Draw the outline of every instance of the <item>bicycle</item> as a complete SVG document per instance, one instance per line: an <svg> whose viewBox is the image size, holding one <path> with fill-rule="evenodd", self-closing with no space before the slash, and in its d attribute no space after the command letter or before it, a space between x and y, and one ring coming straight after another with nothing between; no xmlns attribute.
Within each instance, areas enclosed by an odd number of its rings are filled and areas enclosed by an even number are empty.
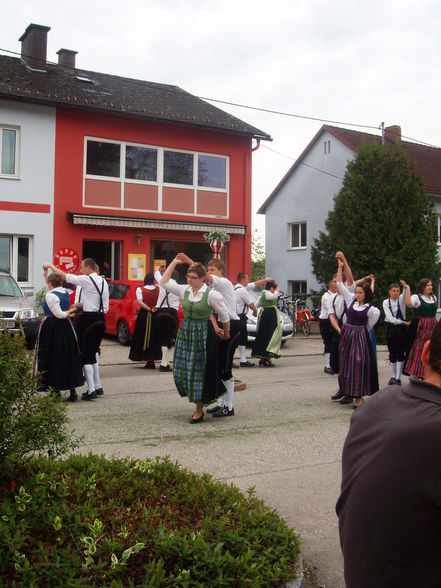
<svg viewBox="0 0 441 588"><path fill-rule="evenodd" d="M312 319L310 310L305 308L300 308L306 305L305 301L299 298L293 301L294 309L293 313L294 329L294 334L296 334L298 329L301 328L305 336L310 336L310 323Z"/></svg>

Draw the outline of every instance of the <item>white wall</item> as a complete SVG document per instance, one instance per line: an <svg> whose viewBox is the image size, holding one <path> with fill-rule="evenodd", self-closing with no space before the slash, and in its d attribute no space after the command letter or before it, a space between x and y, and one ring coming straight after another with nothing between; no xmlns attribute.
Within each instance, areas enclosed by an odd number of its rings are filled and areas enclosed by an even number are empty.
<svg viewBox="0 0 441 588"><path fill-rule="evenodd" d="M0 100L0 124L16 125L20 130L19 141L19 179L9 179L0 177L0 201L50 205L50 213L20 212L0 210L0 234L33 236L33 255L30 280L32 287L37 290L44 286L42 267L43 261L52 261L53 239L54 170L55 156L55 133L56 109L11 101Z"/></svg>

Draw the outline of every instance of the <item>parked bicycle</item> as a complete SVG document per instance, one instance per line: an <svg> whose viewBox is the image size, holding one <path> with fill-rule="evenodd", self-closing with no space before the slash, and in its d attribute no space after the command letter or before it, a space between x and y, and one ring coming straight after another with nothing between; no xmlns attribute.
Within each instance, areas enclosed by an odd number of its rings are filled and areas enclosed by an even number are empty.
<svg viewBox="0 0 441 588"><path fill-rule="evenodd" d="M293 300L283 292L281 292L277 301L279 310L283 311L291 317L293 321L293 336L301 329L306 337L310 335L310 323L312 319L311 313L309 309L305 308L306 304L304 300L300 298Z"/></svg>

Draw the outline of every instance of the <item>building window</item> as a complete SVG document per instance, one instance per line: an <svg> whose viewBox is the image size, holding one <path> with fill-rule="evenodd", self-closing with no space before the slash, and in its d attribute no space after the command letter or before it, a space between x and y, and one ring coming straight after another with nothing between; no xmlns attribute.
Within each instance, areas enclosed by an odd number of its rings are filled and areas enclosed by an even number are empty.
<svg viewBox="0 0 441 588"><path fill-rule="evenodd" d="M31 283L31 266L32 244L32 237L15 235L0 235L0 271L12 274L19 284L25 285Z"/></svg>
<svg viewBox="0 0 441 588"><path fill-rule="evenodd" d="M305 297L307 293L307 281L303 281L292 280L288 281L288 288L292 298Z"/></svg>
<svg viewBox="0 0 441 588"><path fill-rule="evenodd" d="M18 173L18 129L0 126L0 176L7 177L17 177Z"/></svg>
<svg viewBox="0 0 441 588"><path fill-rule="evenodd" d="M87 152L86 173L91 176L104 176L112 178L119 178L121 174L120 170L121 146L115 143L108 143L97 141L87 141Z"/></svg>
<svg viewBox="0 0 441 588"><path fill-rule="evenodd" d="M164 168L163 179L164 183L168 183L186 185L192 186L194 183L193 177L194 157L191 153L172 151L164 151Z"/></svg>
<svg viewBox="0 0 441 588"><path fill-rule="evenodd" d="M307 242L307 222L299 222L297 223L288 223L288 248L293 249L306 248Z"/></svg>
<svg viewBox="0 0 441 588"><path fill-rule="evenodd" d="M224 158L205 155L198 155L198 187L208 187L222 189L226 189L226 159Z"/></svg>
<svg viewBox="0 0 441 588"><path fill-rule="evenodd" d="M331 150L331 144L330 140L326 140L325 142L324 140L324 152L325 154L329 154Z"/></svg>
<svg viewBox="0 0 441 588"><path fill-rule="evenodd" d="M125 167L125 178L130 179L156 182L157 178L157 150L149 148L128 145L126 146Z"/></svg>

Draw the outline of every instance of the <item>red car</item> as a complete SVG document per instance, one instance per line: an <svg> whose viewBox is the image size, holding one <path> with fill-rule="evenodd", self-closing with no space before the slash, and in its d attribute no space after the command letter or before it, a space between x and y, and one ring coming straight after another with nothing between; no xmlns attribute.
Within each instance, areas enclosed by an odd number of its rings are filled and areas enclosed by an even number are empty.
<svg viewBox="0 0 441 588"><path fill-rule="evenodd" d="M121 280L119 281L108 281L109 291L109 310L106 316L106 334L115 335L121 345L130 345L139 308L136 299L136 288L143 285L143 281Z"/></svg>
<svg viewBox="0 0 441 588"><path fill-rule="evenodd" d="M109 281L109 310L106 316L106 334L115 335L121 345L130 345L135 325L139 307L136 298L136 288L143 285L143 281L121 280L119 281ZM178 312L179 326L183 317L181 302Z"/></svg>

